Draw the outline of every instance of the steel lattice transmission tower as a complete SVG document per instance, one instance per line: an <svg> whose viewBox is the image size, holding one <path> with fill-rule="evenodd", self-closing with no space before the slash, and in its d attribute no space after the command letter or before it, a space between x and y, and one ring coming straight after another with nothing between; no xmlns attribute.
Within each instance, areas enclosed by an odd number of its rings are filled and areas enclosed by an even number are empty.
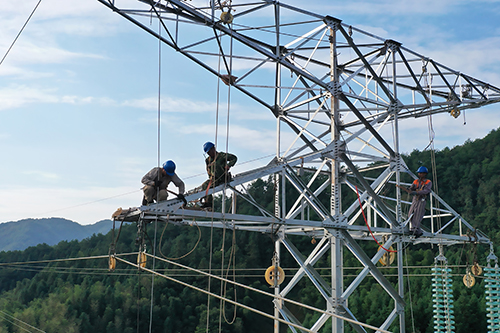
<svg viewBox="0 0 500 333"><path fill-rule="evenodd" d="M334 332L344 332L345 321L330 314L356 319L356 314L350 311L347 300L368 274L393 298L390 315L378 327L385 331L398 318L401 333L405 331L404 313L403 242L444 244L448 245L470 241L466 233L475 229L439 197L432 192L431 212L424 220L426 231L420 239L414 240L406 233L408 221L401 208L408 204L393 184L399 184L402 171L416 177L406 166L399 152L399 124L404 119L444 113L457 117L462 110L479 107L500 101L500 89L450 68L404 47L397 41L384 39L343 23L340 19L313 13L274 0L244 1L211 1L211 7L196 7L190 2L177 0L137 1L137 8L120 8L120 0L98 0L103 4L151 34L270 111L277 127L276 156L265 166L236 175L227 187L234 194L255 205L262 214L258 216L238 214L236 209L229 213L182 210L180 200L171 200L152 206L143 206L128 214L126 219L130 221L158 216L166 220L175 216L197 220L199 225L210 225L210 220L215 218L215 226L275 234L275 250L278 255L284 248L293 256L299 268L296 274L275 290L275 317L295 325L290 327L294 333L299 322L281 299L287 296L300 280L309 279L324 299L325 311L313 325L302 330L316 332L331 318ZM364 221L358 200L342 205L343 192L358 191L363 208L367 213L367 221L378 240L388 249L392 244L397 250L398 283L394 286L374 264L386 253L382 248L371 258L357 243L361 240L372 240ZM277 187L274 212L267 211L258 205L245 189L244 184L274 174ZM344 285L343 252L347 249L364 267L349 284ZM319 238L312 252L302 255L287 236L291 234ZM325 281L314 268L316 262L327 255L331 261L331 281ZM312 179L306 183L296 172L304 167L313 171ZM299 197L291 203L286 196L285 186L293 186ZM152 18L160 20L163 29L161 33L151 30L148 21ZM318 195L330 194L330 207L325 207L318 199ZM311 186L320 174L328 174L328 179L315 188ZM476 242L492 244L484 234L475 232ZM206 193L195 191L185 197L190 201L203 197ZM305 210L313 211L321 220L309 220ZM214 188L210 193L221 193L225 189L223 184ZM352 324L356 332L366 332L362 325ZM393 195L384 194L390 185ZM217 69L220 57L224 68ZM279 330L276 320L275 333Z"/></svg>

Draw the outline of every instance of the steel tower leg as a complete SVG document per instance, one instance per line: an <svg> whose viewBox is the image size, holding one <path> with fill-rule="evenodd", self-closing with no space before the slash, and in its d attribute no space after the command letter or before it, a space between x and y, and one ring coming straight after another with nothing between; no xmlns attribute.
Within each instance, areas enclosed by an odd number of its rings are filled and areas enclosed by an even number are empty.
<svg viewBox="0 0 500 333"><path fill-rule="evenodd" d="M335 94L331 94L331 134L332 140L335 144L334 157L331 161L331 201L330 214L335 218L334 222L338 224L343 222L341 211L341 185L339 177L340 164L339 151L339 141L340 137L339 126L340 122L339 107L339 102ZM331 280L333 304L334 308L331 311L341 316L345 305L342 299L343 289L343 246L340 232L335 231L330 239L331 245L331 270L332 282ZM338 83L337 61L336 38L336 33L337 27L329 29L330 35L330 80L334 91ZM337 333L344 332L344 321L336 317L332 317L332 332Z"/></svg>

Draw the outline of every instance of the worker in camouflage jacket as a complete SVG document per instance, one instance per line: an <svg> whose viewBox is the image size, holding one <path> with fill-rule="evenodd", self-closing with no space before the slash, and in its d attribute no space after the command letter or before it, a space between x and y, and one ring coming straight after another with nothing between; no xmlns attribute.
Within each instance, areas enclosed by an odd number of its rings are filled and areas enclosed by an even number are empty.
<svg viewBox="0 0 500 333"><path fill-rule="evenodd" d="M416 237L420 237L423 233L422 228L421 230L420 225L425 213L426 200L428 196L431 191L432 186L432 182L428 179L426 179L428 173L428 169L422 165L417 171L418 177L407 190L409 194L413 195L413 199L407 216L411 216L411 226L410 230Z"/></svg>
<svg viewBox="0 0 500 333"><path fill-rule="evenodd" d="M205 160L207 172L209 179L202 184L202 189L205 190L231 181L231 175L229 171L237 162L237 157L233 154L221 152L217 152L215 146L212 142L206 142L203 146L204 151L208 156ZM212 195L208 195L202 199L202 207L212 207L212 202L213 200Z"/></svg>
<svg viewBox="0 0 500 333"><path fill-rule="evenodd" d="M162 167L156 167L152 169L145 175L143 177L141 182L145 185L143 188L144 195L142 204L145 205L155 202L167 200L168 194L167 188L171 181L178 187L178 193L177 197L186 203L184 196L185 186L184 182L175 173L175 163L170 160L164 163Z"/></svg>

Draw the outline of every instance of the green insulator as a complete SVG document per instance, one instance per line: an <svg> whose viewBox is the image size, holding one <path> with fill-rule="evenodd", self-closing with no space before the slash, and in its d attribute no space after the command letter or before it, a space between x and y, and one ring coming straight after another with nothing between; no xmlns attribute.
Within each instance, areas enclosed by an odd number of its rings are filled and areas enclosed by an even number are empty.
<svg viewBox="0 0 500 333"><path fill-rule="evenodd" d="M436 288L432 289L432 292L436 293L437 292L443 292L443 289L441 288Z"/></svg>

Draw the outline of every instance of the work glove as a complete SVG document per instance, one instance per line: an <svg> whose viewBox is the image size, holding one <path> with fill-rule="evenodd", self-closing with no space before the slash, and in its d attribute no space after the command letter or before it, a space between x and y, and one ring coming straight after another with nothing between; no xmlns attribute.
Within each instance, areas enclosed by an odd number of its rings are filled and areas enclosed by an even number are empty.
<svg viewBox="0 0 500 333"><path fill-rule="evenodd" d="M154 186L155 188L159 188L161 186L162 182L163 181L157 180L155 180L155 185Z"/></svg>
<svg viewBox="0 0 500 333"><path fill-rule="evenodd" d="M418 193L415 191L410 191L409 194L411 195L415 195Z"/></svg>
<svg viewBox="0 0 500 333"><path fill-rule="evenodd" d="M187 200L185 198L183 194L179 194L178 193L177 198L183 201L184 205L187 205Z"/></svg>

